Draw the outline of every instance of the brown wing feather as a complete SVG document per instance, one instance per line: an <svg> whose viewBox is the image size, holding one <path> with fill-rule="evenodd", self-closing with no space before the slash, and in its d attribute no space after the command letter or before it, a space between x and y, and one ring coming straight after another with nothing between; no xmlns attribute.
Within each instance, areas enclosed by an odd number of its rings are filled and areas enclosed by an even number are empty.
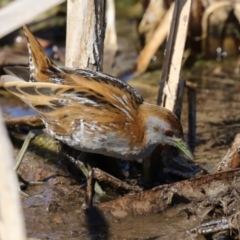
<svg viewBox="0 0 240 240"><path fill-rule="evenodd" d="M84 119L84 121L89 122L96 120L100 122L103 126L110 123L116 124L120 127L130 121L134 121L137 113L137 106L132 106L129 98L132 96L125 92L123 97L121 90L117 88L113 88L111 85L94 82L86 82L89 84L74 86L74 87L66 85L59 85L51 83L40 83L26 82L14 76L6 76L2 76L3 84L6 89L19 97L25 102L37 111L44 121L48 123L50 128L55 132L62 135L69 134L74 131L75 124L79 124L79 119Z"/></svg>

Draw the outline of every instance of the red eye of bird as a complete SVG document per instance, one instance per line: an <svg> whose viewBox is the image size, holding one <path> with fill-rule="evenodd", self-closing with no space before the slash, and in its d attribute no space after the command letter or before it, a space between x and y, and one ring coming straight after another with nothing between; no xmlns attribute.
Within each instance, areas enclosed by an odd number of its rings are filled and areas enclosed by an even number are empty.
<svg viewBox="0 0 240 240"><path fill-rule="evenodd" d="M171 137L172 137L174 133L173 132L173 131L167 129L167 130L164 131L165 135Z"/></svg>

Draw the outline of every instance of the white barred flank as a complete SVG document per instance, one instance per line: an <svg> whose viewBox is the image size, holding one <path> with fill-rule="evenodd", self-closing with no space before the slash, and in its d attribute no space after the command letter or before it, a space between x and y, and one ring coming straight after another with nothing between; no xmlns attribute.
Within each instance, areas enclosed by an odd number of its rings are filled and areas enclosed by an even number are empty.
<svg viewBox="0 0 240 240"><path fill-rule="evenodd" d="M80 140L81 138L84 139L84 131L85 133L84 124L84 120L82 119L80 119L80 130L79 135L80 133Z"/></svg>

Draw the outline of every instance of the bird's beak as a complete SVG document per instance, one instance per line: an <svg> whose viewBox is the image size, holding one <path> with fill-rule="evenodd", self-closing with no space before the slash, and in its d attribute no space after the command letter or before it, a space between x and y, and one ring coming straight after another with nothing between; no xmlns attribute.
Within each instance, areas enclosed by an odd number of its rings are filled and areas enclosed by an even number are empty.
<svg viewBox="0 0 240 240"><path fill-rule="evenodd" d="M194 158L194 157L189 147L186 142L182 139L176 139L174 142L174 146L184 153L189 159L193 160Z"/></svg>

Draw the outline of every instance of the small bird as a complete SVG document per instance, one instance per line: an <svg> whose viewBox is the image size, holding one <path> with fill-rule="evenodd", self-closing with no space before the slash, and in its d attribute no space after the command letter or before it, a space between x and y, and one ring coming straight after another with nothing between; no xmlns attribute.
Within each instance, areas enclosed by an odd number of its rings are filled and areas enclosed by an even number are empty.
<svg viewBox="0 0 240 240"><path fill-rule="evenodd" d="M40 44L27 27L23 26L28 40L29 58L29 68L23 67L9 67L4 70L9 74L1 77L4 87L37 111L45 126L48 134L57 139L74 148L82 151L96 153L123 159L130 160L141 159L150 155L156 146L160 144L167 144L177 147L191 159L193 159L193 155L184 141L182 127L180 122L176 115L167 109L159 106L146 103L138 92L128 84L118 79L106 74L89 70L78 69L56 66L46 55Z"/></svg>

